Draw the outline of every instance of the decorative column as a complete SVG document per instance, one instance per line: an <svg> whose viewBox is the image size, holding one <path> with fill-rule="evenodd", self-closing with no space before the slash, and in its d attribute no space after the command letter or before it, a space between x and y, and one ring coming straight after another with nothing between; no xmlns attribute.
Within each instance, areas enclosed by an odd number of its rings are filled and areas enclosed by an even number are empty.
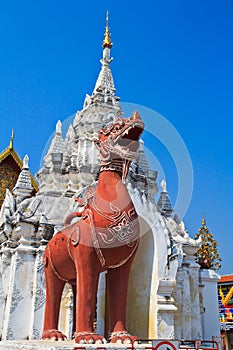
<svg viewBox="0 0 233 350"><path fill-rule="evenodd" d="M12 250L6 246L2 245L1 250L0 255L1 253L0 260L0 337L1 335L4 322L5 312L6 301L9 285L9 278L10 274L11 262Z"/></svg>
<svg viewBox="0 0 233 350"><path fill-rule="evenodd" d="M182 337L182 301L183 287L182 289L183 281L183 275L182 270L180 267L177 272L176 283L176 287L174 293L175 307L176 305L177 310L174 314L174 319L175 327L174 338L177 339L181 339Z"/></svg>
<svg viewBox="0 0 233 350"><path fill-rule="evenodd" d="M201 269L201 282L204 286L203 291L203 304L204 312L203 316L204 322L204 339L212 339L212 337L220 337L220 326L218 310L218 300L217 283L220 277L215 271L208 269L210 270Z"/></svg>
<svg viewBox="0 0 233 350"><path fill-rule="evenodd" d="M8 239L2 243L1 252L1 268L0 272L1 276L1 294L2 302L0 306L1 313L0 314L1 325L0 329L1 337L2 335L3 329L7 315L6 303L9 290L11 287L11 278L12 264L13 260L12 257L14 254L15 249L18 245L18 241L19 237L15 229L12 233L12 226L6 223L4 226L4 231Z"/></svg>
<svg viewBox="0 0 233 350"><path fill-rule="evenodd" d="M54 227L46 222L47 221L43 215L42 215L37 233L37 238L39 242L39 246L37 250L35 261L33 277L33 294L32 299L31 320L29 336L29 339L40 339L42 334L43 327L44 313L44 309L46 297L46 290L44 272L44 267L42 261L43 255L48 241L53 237Z"/></svg>
<svg viewBox="0 0 233 350"><path fill-rule="evenodd" d="M0 233L0 340L2 335L2 330L4 322L6 301L9 285L10 268L11 264L12 248L10 247L14 247L18 244L14 241L14 245L9 245L10 241L10 237L12 239L12 227L9 219L10 215L14 212L15 206L15 202L13 197L9 189L7 187L5 198L2 206L0 212L0 228L1 226Z"/></svg>
<svg viewBox="0 0 233 350"><path fill-rule="evenodd" d="M158 299L157 330L157 338L168 339L174 339L174 313L177 309L175 305L174 304L174 300L172 296L172 293L176 283L175 281L167 280L160 280L157 295L158 295Z"/></svg>
<svg viewBox="0 0 233 350"><path fill-rule="evenodd" d="M7 297L4 322L2 334L2 339L28 339L31 319L32 300L33 276L36 248L36 232L35 223L27 221L25 219L20 213L14 218L15 222L15 226L7 243L9 247L13 248L13 253L11 263L10 276L8 286ZM29 157L26 154L23 160L23 166L13 191L15 198L16 205L21 205L22 202L30 197L33 190L28 164Z"/></svg>
<svg viewBox="0 0 233 350"><path fill-rule="evenodd" d="M190 339L202 339L203 334L202 330L201 313L200 299L199 284L199 274L200 266L196 262L196 258L195 254L200 247L186 244L188 245L183 245L183 251L185 255L184 257L184 261L188 266L189 273L190 295L190 310L191 326L191 330Z"/></svg>
<svg viewBox="0 0 233 350"><path fill-rule="evenodd" d="M201 279L200 281L203 286L202 299L203 312L204 334L204 339L212 339L212 337L217 339L220 335L220 327L218 311L218 300L217 283L220 277L215 271L221 267L221 262L222 260L217 249L218 244L211 233L206 225L206 221L204 215L202 217L202 224L199 231L196 235L196 239L200 239L202 244L201 245L197 252L197 260L201 268Z"/></svg>
<svg viewBox="0 0 233 350"><path fill-rule="evenodd" d="M6 340L11 339L29 339L29 332L31 317L32 297L33 274L35 259L35 248L32 246L34 242L33 239L35 232L34 224L18 221L15 230L20 236L19 245L14 251L12 259L9 288L6 305L4 325L3 327L2 338Z"/></svg>
<svg viewBox="0 0 233 350"><path fill-rule="evenodd" d="M190 281L189 264L184 262L183 265L183 292L182 309L182 313L181 311L182 317L182 338L185 339L191 339L192 334L191 313L191 298L190 285Z"/></svg>
<svg viewBox="0 0 233 350"><path fill-rule="evenodd" d="M202 319L201 310L200 300L199 283L199 272L200 268L198 264L197 264L190 266L190 276L191 296L191 300L192 304L191 311L192 336L192 339L196 339L198 340L203 339Z"/></svg>

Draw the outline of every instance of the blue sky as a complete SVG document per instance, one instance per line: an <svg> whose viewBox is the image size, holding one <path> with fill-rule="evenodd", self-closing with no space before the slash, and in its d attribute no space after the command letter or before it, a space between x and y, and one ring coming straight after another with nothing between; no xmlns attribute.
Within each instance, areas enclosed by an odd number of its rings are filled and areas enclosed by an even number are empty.
<svg viewBox="0 0 233 350"><path fill-rule="evenodd" d="M223 261L221 273L226 274L233 273L232 262L233 232L232 150L233 102L233 2L229 0L167 0L129 1L117 0L86 1L70 0L15 1L9 0L0 3L0 150L8 147L12 126L15 131L14 147L22 158L28 152L31 170L34 174L39 168L42 152L47 141L54 129L58 118L62 121L81 109L85 95L92 92L100 68L101 48L105 23L105 11L109 8L110 24L113 44L112 53L114 60L111 65L118 96L125 102L143 105L161 114L175 127L185 143L193 163L194 175L194 185L192 199L184 220L191 236L195 234L200 226L202 213L205 213L207 225L219 244L219 250ZM177 174L169 153L159 142L154 141L147 145L157 157L166 175L168 191L174 205L177 194Z"/></svg>

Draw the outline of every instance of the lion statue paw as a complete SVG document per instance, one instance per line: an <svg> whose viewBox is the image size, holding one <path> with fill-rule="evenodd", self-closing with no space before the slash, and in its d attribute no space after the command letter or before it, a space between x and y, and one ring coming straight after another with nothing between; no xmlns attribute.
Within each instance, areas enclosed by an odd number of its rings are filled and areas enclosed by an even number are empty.
<svg viewBox="0 0 233 350"><path fill-rule="evenodd" d="M55 329L50 329L52 330L44 330L42 335L42 339L45 340L63 341L67 340L67 338L62 332Z"/></svg>
<svg viewBox="0 0 233 350"><path fill-rule="evenodd" d="M109 339L110 343L125 344L132 344L139 339L137 336L133 336L128 333L129 332L123 331L121 332L112 332L109 337Z"/></svg>
<svg viewBox="0 0 233 350"><path fill-rule="evenodd" d="M93 332L75 332L74 336L75 338L75 343L82 344L102 344L107 343L106 339L104 337Z"/></svg>

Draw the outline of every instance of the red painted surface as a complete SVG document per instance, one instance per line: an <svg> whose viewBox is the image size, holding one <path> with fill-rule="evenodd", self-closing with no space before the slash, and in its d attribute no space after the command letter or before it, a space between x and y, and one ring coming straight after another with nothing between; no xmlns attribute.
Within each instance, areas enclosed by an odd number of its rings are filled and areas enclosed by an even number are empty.
<svg viewBox="0 0 233 350"><path fill-rule="evenodd" d="M225 276L221 276L220 281L219 279L218 284L220 284L226 282L233 282L233 275L223 275Z"/></svg>
<svg viewBox="0 0 233 350"><path fill-rule="evenodd" d="M137 338L128 334L125 327L126 319L126 307L128 280L131 266L139 241L139 225L136 212L125 185L125 180L130 163L136 156L138 145L138 140L143 130L144 125L136 111L131 118L118 118L115 123L109 129L101 129L96 145L100 153L101 167L98 183L96 189L92 187L87 191L85 196L82 200L78 199L79 204L84 209L82 213L76 212L69 215L65 221L66 227L52 238L47 247L44 256L44 262L46 282L46 305L44 323L43 339L53 339L58 340L65 339L65 335L57 330L61 295L66 281L73 286L74 299L77 303L74 307L74 333L76 342L104 341L103 336L93 333L93 324L96 310L98 281L100 273L107 270L108 299L110 341L115 343L119 338L123 341L128 339L132 342ZM72 218L82 215L81 220L72 224Z"/></svg>
<svg viewBox="0 0 233 350"><path fill-rule="evenodd" d="M177 350L173 343L172 343L169 341L161 341L160 343L155 346L154 350L157 350L164 345L166 345L168 350L170 349Z"/></svg>

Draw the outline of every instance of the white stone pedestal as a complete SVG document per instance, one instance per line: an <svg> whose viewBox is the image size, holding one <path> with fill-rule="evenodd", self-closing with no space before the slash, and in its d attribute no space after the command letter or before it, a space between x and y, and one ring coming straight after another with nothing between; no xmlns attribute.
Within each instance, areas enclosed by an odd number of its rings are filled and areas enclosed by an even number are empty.
<svg viewBox="0 0 233 350"><path fill-rule="evenodd" d="M109 344L111 343L105 344L77 344L73 341L51 341L36 340L32 341L0 341L0 350L75 350L95 350L99 349L114 350L127 350L127 348L131 348L131 345L115 344ZM140 344L135 346L137 350L144 350L148 348L148 344L143 344L145 345Z"/></svg>
<svg viewBox="0 0 233 350"><path fill-rule="evenodd" d="M7 298L6 309L6 313L3 326L2 339L16 339L14 338L23 339L27 339L29 336L29 327L31 319L32 296L31 292L31 288L33 280L34 256L34 250L32 249L27 251L26 255L24 251L23 252L19 246L12 259L12 266L10 278L10 286Z"/></svg>
<svg viewBox="0 0 233 350"><path fill-rule="evenodd" d="M212 337L220 337L220 325L218 311L218 302L217 283L220 277L215 271L211 270L207 270L201 269L201 282L204 286L203 291L203 304L204 312L203 316L204 320L204 339L212 339Z"/></svg>
<svg viewBox="0 0 233 350"><path fill-rule="evenodd" d="M75 345L74 341L59 342L38 340L30 341L24 340L26 341L0 341L0 350L74 350L74 345Z"/></svg>
<svg viewBox="0 0 233 350"><path fill-rule="evenodd" d="M41 337L43 325L44 315L44 308L46 297L46 292L44 272L44 267L42 263L42 259L44 252L45 246L43 246L38 249L35 261L33 279L33 289L31 317L31 320L29 334L29 339L40 339Z"/></svg>

